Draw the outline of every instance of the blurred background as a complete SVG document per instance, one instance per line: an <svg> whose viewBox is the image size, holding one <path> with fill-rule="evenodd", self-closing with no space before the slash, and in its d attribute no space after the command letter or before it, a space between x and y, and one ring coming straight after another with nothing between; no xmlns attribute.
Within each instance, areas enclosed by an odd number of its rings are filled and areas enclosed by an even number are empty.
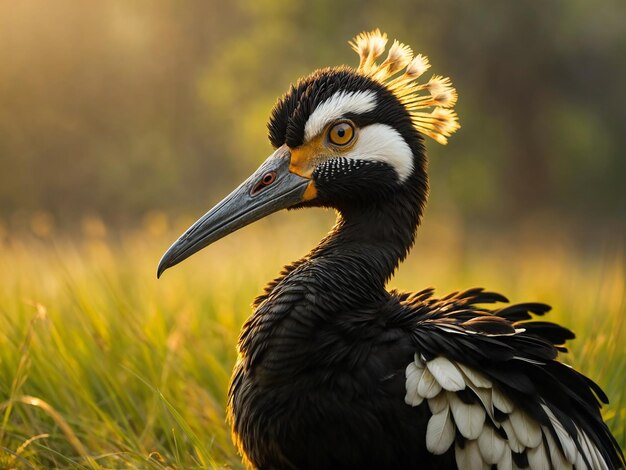
<svg viewBox="0 0 626 470"><path fill-rule="evenodd" d="M147 2L116 0L98 2L21 0L0 2L0 224L3 235L30 232L41 237L147 224L184 228L171 217L198 216L252 170L270 153L265 124L276 98L298 77L322 66L358 63L347 43L356 33L377 27L431 57L432 73L449 75L460 93L458 108L462 127L445 148L430 141L432 194L429 216L463 228L470 234L480 230L543 232L546 237L554 227L572 237L621 238L626 221L626 3L620 0L478 1L348 1L240 0L229 2L196 0Z"/></svg>

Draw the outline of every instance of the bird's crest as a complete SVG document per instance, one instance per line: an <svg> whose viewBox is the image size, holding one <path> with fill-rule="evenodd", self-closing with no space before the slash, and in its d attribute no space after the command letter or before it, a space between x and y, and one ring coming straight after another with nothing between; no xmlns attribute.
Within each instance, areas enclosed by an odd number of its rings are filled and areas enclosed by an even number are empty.
<svg viewBox="0 0 626 470"><path fill-rule="evenodd" d="M401 102L406 108L411 116L413 125L419 132L432 138L441 144L447 144L447 138L459 128L458 118L453 108L457 100L457 92L452 86L450 78L434 75L425 84L416 81L430 66L428 58L420 54L414 57L410 47L395 40L389 51L386 59L380 65L375 62L383 53L388 40L386 34L377 29L371 32L362 32L348 43L360 55L360 63L357 71L372 78L387 87Z"/></svg>

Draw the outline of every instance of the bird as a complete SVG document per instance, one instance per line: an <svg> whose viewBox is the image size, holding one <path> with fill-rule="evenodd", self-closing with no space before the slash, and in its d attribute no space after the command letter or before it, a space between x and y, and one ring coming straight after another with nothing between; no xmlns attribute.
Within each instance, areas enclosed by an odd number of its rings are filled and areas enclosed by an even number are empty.
<svg viewBox="0 0 626 470"><path fill-rule="evenodd" d="M574 333L562 326L539 319L551 308L538 302L512 304L501 294L476 287L437 298L431 288L412 293L386 289L387 283L414 244L428 196L426 136L443 145L460 127L454 108L458 95L449 78L438 75L421 79L430 66L428 58L395 40L387 50L388 36L377 29L357 35L350 43L359 56L358 68L344 65L320 69L292 84L272 109L267 128L274 151L250 177L196 222L166 251L159 263L157 276L215 241L278 210L320 207L335 209L338 218L332 229L306 256L286 266L253 302L253 312L241 329L236 362L228 392L227 417L234 441L248 469L616 469L625 467L624 455L600 414L601 405L609 400L597 383L557 359Z"/></svg>

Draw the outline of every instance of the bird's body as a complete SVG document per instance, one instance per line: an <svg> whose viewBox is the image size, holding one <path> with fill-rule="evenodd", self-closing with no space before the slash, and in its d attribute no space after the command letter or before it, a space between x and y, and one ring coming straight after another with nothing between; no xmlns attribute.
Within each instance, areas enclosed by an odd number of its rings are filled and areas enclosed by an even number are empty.
<svg viewBox="0 0 626 470"><path fill-rule="evenodd" d="M381 66L374 64L387 38L377 32L358 36L353 46L361 55L360 69L323 69L300 81L276 105L269 124L270 139L277 151L242 185L195 224L172 246L161 262L159 273L228 233L281 208L320 206L336 208L339 217L333 230L309 255L285 268L258 299L240 337L239 354L229 392L229 417L236 443L250 468L267 469L458 468L607 469L622 468L625 460L598 411L606 397L595 383L556 360L557 353L573 334L562 326L530 319L549 310L541 303L495 306L506 298L477 288L436 300L431 290L408 294L385 290L387 282L413 245L427 195L426 161L422 133L442 143L457 129L456 116L450 110L457 98L447 79L435 77L423 87L413 82L429 65L421 55L413 59L408 47L396 43ZM406 66L404 74L391 78ZM434 107L430 114L420 109Z"/></svg>

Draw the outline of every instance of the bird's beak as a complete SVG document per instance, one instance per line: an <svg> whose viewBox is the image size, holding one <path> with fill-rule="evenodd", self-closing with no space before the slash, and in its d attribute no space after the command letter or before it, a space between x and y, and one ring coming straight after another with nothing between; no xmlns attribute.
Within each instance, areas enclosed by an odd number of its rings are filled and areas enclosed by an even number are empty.
<svg viewBox="0 0 626 470"><path fill-rule="evenodd" d="M284 146L275 151L255 172L230 194L197 221L169 248L160 261L157 271L157 278L167 269L179 263L208 245L245 226L281 209L288 208L303 201L303 197L310 180L289 171L290 159L289 149Z"/></svg>

